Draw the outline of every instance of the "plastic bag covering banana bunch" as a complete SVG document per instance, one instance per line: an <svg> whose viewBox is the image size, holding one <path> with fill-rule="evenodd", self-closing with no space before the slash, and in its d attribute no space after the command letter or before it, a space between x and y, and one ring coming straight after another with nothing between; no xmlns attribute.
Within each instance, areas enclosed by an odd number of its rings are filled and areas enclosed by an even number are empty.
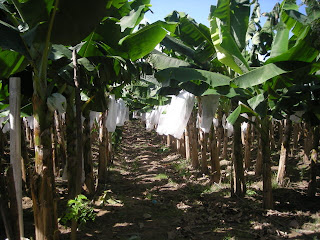
<svg viewBox="0 0 320 240"><path fill-rule="evenodd" d="M53 93L52 95L47 98L47 105L50 111L54 111L57 110L59 114L66 112L66 108L67 102L66 104L66 99L62 94L58 93Z"/></svg>
<svg viewBox="0 0 320 240"><path fill-rule="evenodd" d="M90 128L92 128L95 121L97 124L99 121L100 115L101 117L101 112L92 111L91 110L89 114L90 118Z"/></svg>
<svg viewBox="0 0 320 240"><path fill-rule="evenodd" d="M116 126L123 126L126 119L126 114L127 108L125 103L121 97L120 99L118 99L116 103L117 105L117 113L116 122Z"/></svg>
<svg viewBox="0 0 320 240"><path fill-rule="evenodd" d="M115 95L113 95L113 94L109 96L108 107L108 112L107 117L105 122L105 126L107 127L108 132L114 132L116 128L117 118L117 113L118 105L116 104Z"/></svg>
<svg viewBox="0 0 320 240"><path fill-rule="evenodd" d="M158 134L163 135L165 130L164 127L165 127L163 123L166 121L166 119L165 121L167 115L166 115L168 107L170 106L168 105L163 105L165 106L160 106L159 111L160 114L159 117L157 124L157 126L156 130Z"/></svg>
<svg viewBox="0 0 320 240"><path fill-rule="evenodd" d="M226 120L226 115L223 115L222 120L222 124L223 128L227 130L227 136L230 137L233 135L233 125L231 124L227 121Z"/></svg>
<svg viewBox="0 0 320 240"><path fill-rule="evenodd" d="M191 114L192 110L194 106L194 102L195 98L193 94L185 91L181 91L177 96L173 96L170 104L165 115L166 115L163 121L160 121L157 130L159 134L171 135L178 139L182 137L184 131Z"/></svg>
<svg viewBox="0 0 320 240"><path fill-rule="evenodd" d="M146 113L146 130L149 131L150 131L155 128L158 124L161 113L160 109L161 109L162 106L156 106L155 109L148 113Z"/></svg>
<svg viewBox="0 0 320 240"><path fill-rule="evenodd" d="M203 132L208 133L210 132L211 126L213 122L213 119L219 103L219 96L217 95L209 95L201 97L202 111L199 121L200 128Z"/></svg>
<svg viewBox="0 0 320 240"><path fill-rule="evenodd" d="M23 117L23 121L25 121L30 129L33 130L34 128L34 117L33 116L29 116L27 117Z"/></svg>

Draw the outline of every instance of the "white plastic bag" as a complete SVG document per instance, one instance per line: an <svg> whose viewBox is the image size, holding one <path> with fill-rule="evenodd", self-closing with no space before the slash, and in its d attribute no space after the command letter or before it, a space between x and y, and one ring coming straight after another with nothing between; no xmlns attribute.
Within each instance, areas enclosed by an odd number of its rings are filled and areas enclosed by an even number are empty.
<svg viewBox="0 0 320 240"><path fill-rule="evenodd" d="M22 118L27 122L28 127L32 130L34 129L34 117L33 116L30 116Z"/></svg>
<svg viewBox="0 0 320 240"><path fill-rule="evenodd" d="M52 95L47 98L47 105L50 111L52 111L56 110L61 114L65 112L66 112L66 99L62 94L58 93L53 93Z"/></svg>
<svg viewBox="0 0 320 240"><path fill-rule="evenodd" d="M107 127L108 132L114 132L116 128L117 113L117 109L118 107L116 103L115 96L116 95L111 95L109 96L108 107L108 112L107 117L105 123L106 129Z"/></svg>
<svg viewBox="0 0 320 240"><path fill-rule="evenodd" d="M194 99L195 101L194 95L190 93L185 91L181 91L176 97L172 97L172 99L167 111L165 118L163 122L159 122L158 129L160 126L159 132L162 132L167 135L169 134L173 136L179 140L182 136L184 131L191 114L192 110L194 106Z"/></svg>
<svg viewBox="0 0 320 240"><path fill-rule="evenodd" d="M163 105L165 106L160 106L159 109L159 117L157 125L158 125L156 130L159 135L161 135L165 134L165 126L164 124L166 120L165 121L167 114L167 110L169 106L170 105Z"/></svg>
<svg viewBox="0 0 320 240"><path fill-rule="evenodd" d="M154 127L154 126L151 121L153 111L151 112L149 112L145 113L146 119L145 118L146 129L147 131L151 131Z"/></svg>
<svg viewBox="0 0 320 240"><path fill-rule="evenodd" d="M101 112L90 111L89 115L90 117L90 128L92 128L95 121L98 123L99 121L100 115L101 117Z"/></svg>
<svg viewBox="0 0 320 240"><path fill-rule="evenodd" d="M219 96L217 95L208 95L201 97L201 99L202 113L199 120L199 124L200 128L203 132L208 133L210 132L211 124L212 126L214 116L216 111L218 107L219 101Z"/></svg>
<svg viewBox="0 0 320 240"><path fill-rule="evenodd" d="M117 111L116 126L123 126L125 121L126 115L126 105L122 98L121 98L117 100Z"/></svg>

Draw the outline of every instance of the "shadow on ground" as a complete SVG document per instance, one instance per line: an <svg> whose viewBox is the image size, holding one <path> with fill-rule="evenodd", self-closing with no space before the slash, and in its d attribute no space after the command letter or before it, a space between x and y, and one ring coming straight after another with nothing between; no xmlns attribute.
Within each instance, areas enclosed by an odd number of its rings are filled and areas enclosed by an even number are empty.
<svg viewBox="0 0 320 240"><path fill-rule="evenodd" d="M107 183L98 195L108 196L102 201L96 198L96 206L97 216L95 222L89 223L78 232L78 239L142 240L189 239L320 239L320 218L313 218L310 212L319 213L319 198L308 199L304 193L289 189L275 189L275 196L276 205L274 210L264 211L261 207L261 192L256 191L243 199L230 197L229 190L225 185L216 184L212 186L208 176L202 176L199 172L191 170L179 156L164 147L161 143L161 138L152 132L145 132L142 125L138 121L134 121L124 127L122 147L116 157L114 164L109 171ZM61 239L69 239L69 234L62 234Z"/></svg>

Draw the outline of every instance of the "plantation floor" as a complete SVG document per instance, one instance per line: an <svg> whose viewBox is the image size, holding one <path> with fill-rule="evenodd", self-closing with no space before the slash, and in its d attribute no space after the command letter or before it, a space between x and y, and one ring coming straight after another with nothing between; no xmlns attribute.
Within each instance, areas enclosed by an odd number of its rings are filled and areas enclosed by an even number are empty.
<svg viewBox="0 0 320 240"><path fill-rule="evenodd" d="M291 189L275 189L276 210L264 211L261 207L261 192L258 188L259 184L252 184L249 192L251 196L241 199L229 196L229 184L211 185L208 177L190 169L188 164L178 155L164 147L160 137L152 132L146 132L142 124L134 120L124 127L123 140L118 153L115 157L114 165L109 171L107 183L96 199L96 205L97 217L94 223L88 223L79 233L79 239L161 240L168 239L296 239L320 239L320 198L308 199L301 188Z"/></svg>
<svg viewBox="0 0 320 240"><path fill-rule="evenodd" d="M146 132L142 124L137 121L132 121L124 127L122 143L114 160L114 164L109 170L106 183L95 197L94 208L97 213L96 220L88 223L79 230L77 239L134 240L167 240L194 239L198 240L221 239L320 239L320 196L312 199L305 197L306 184L293 185L289 188L274 188L275 210L264 211L261 207L261 179L248 185L248 196L243 199L230 196L230 186L228 179L227 166L224 166L224 183L211 185L209 177L189 168L189 164L178 155L164 146L162 140L153 132ZM70 230L60 226L61 235L59 239L70 239Z"/></svg>

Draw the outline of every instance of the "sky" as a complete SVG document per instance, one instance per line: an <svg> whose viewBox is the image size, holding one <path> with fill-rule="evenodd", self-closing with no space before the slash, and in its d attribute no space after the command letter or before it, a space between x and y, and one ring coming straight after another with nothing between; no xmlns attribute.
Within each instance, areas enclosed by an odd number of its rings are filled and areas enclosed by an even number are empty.
<svg viewBox="0 0 320 240"><path fill-rule="evenodd" d="M158 20L164 20L165 15L166 16L174 10L187 13L190 17L195 19L199 23L205 24L205 25L209 26L208 17L211 5L216 5L217 0L151 0L152 8L151 6L152 14L150 11L146 13L145 18L150 23L154 22ZM276 0L261 0L259 1L261 9L261 12L270 12L275 4L280 1ZM297 3L301 3L301 0L298 0Z"/></svg>

